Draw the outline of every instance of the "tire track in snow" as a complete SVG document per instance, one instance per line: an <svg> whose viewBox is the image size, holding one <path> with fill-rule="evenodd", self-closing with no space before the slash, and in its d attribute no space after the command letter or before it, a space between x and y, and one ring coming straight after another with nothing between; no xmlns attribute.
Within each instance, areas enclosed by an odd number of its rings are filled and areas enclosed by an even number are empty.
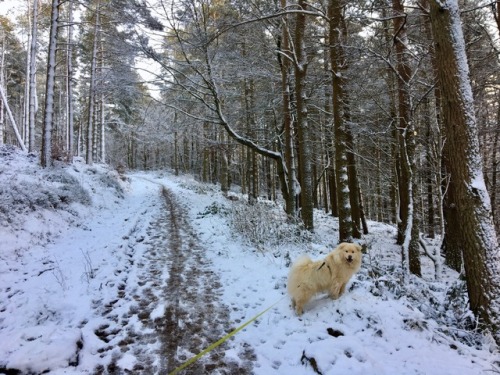
<svg viewBox="0 0 500 375"><path fill-rule="evenodd" d="M162 359L161 368L169 373L235 328L229 325L230 318L229 309L221 304L220 297L222 293L222 286L218 280L218 276L212 271L210 262L194 231L187 218L187 214L173 193L165 187L161 190L169 213L168 229L169 233L169 277L165 290L165 296L168 302L163 319L158 319L157 323L161 323L161 333L165 355ZM238 352L238 359L227 357L225 352L229 346L227 342L208 353L183 371L186 374L236 374L250 374L255 355L251 347L242 347Z"/></svg>
<svg viewBox="0 0 500 375"><path fill-rule="evenodd" d="M93 374L123 374L132 373L138 375L167 374L234 329L230 324L230 310L221 301L222 288L217 275L211 269L211 265L188 218L186 211L171 191L162 186L161 190L162 206L159 214L149 223L141 223L139 218L134 226L147 225L146 236L132 230L127 237L124 253L116 256L128 258L126 269L117 270L121 281L113 287L117 290L105 300L96 301L96 309L108 323L104 323L95 330L95 334L102 342L99 354L111 359L108 363L97 366ZM232 359L225 354L230 345L226 342L186 368L182 374L251 374L255 355L250 345L231 349ZM143 250L136 252L138 244L146 246ZM127 310L123 313L124 306Z"/></svg>

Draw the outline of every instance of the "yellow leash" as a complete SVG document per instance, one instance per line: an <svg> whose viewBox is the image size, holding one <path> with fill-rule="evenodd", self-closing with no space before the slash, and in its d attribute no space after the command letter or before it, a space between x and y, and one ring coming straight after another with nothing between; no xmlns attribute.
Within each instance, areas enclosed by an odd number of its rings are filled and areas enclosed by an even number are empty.
<svg viewBox="0 0 500 375"><path fill-rule="evenodd" d="M195 356L190 359L186 362L169 373L169 375L173 375L178 373L196 361L204 355L211 351L223 343L257 319L283 300L287 296L284 296L279 300L269 307L246 322L242 325L235 329L231 332L220 339L216 342L212 344Z"/></svg>

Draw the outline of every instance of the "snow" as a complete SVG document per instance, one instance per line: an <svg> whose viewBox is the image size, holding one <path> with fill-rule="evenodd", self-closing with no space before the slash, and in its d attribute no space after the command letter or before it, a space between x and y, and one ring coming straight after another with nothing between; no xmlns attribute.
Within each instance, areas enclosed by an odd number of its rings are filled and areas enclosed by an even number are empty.
<svg viewBox="0 0 500 375"><path fill-rule="evenodd" d="M159 356L158 340L145 340L140 334L153 334L132 312L140 308L133 297L150 292L151 318L162 318L168 303L160 290L148 290L144 284L151 242L150 223L164 214L159 187L166 186L188 210L188 215L222 285L221 302L230 308L230 327L238 328L265 310L272 307L230 339L226 356L236 360L241 347L250 345L254 351L253 374L313 374L312 359L322 374L481 374L500 371L498 348L487 333L483 334L459 322L474 320L467 308L461 305L463 293L454 298L446 294L461 284L456 273L444 267L442 282L433 281L433 263L422 257L424 279L412 278L406 285L402 281L400 247L395 244L396 227L370 221L371 233L362 240L369 247L360 271L352 280L345 295L334 301L321 294L311 301L300 319L292 310L285 290L289 262L306 253L315 259L323 257L337 242L338 221L322 212L315 212L315 233L297 238L288 233L276 242L262 232L267 229L282 230L278 223L283 214L278 206L269 202L260 202L255 209L263 209L262 224L254 234L261 243L256 245L230 224L235 215L244 215L243 197L236 191L230 192L235 200L224 197L216 186L201 184L189 176L177 177L167 172L130 173L124 178L104 165L87 166L81 161L47 170L39 169L36 158L4 146L0 151L0 370L18 369L25 373L74 374L94 373L104 369L114 359L120 368L132 372L136 364L141 362L138 352ZM32 197L46 197L49 191L55 192L54 202L66 192L74 198L52 207L39 202L28 207L22 189ZM119 347L134 334L138 335L130 350L123 352ZM168 279L168 267L160 267L159 279Z"/></svg>

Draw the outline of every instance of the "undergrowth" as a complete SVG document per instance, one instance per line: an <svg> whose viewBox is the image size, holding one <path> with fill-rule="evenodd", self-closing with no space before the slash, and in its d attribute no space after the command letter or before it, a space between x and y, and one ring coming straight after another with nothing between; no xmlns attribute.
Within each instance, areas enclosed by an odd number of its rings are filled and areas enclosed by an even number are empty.
<svg viewBox="0 0 500 375"><path fill-rule="evenodd" d="M299 220L293 220L287 216L283 210L274 203L267 201L258 201L251 205L243 201L238 201L231 205L228 216L230 217L229 224L233 231L254 246L260 249L279 247L288 244L302 244L311 241L311 233L305 230L302 224Z"/></svg>
<svg viewBox="0 0 500 375"><path fill-rule="evenodd" d="M353 287L363 287L373 295L384 300L392 299L405 301L408 306L421 312L422 318L408 323L408 328L418 330L431 330L426 321L434 320L438 324L431 333L433 340L447 343L453 347L457 342L480 349L484 346L489 346L491 342L490 334L481 328L469 307L469 301L465 281L460 277L449 285L445 283L428 281L413 275L409 277L403 275L401 267L394 265L383 265L377 262L377 259L372 259L372 263L364 265L357 276Z"/></svg>

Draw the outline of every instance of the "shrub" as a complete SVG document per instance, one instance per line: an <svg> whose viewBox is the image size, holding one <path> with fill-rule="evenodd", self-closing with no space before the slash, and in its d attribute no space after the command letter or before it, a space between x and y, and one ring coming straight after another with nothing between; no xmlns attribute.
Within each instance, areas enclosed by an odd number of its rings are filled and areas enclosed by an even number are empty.
<svg viewBox="0 0 500 375"><path fill-rule="evenodd" d="M271 202L265 201L258 201L252 205L239 201L234 203L229 213L230 217L229 224L233 230L254 245L258 247L273 247L280 246L284 244L300 244L305 242L310 239L311 234L304 229L300 222L291 221L282 208Z"/></svg>

